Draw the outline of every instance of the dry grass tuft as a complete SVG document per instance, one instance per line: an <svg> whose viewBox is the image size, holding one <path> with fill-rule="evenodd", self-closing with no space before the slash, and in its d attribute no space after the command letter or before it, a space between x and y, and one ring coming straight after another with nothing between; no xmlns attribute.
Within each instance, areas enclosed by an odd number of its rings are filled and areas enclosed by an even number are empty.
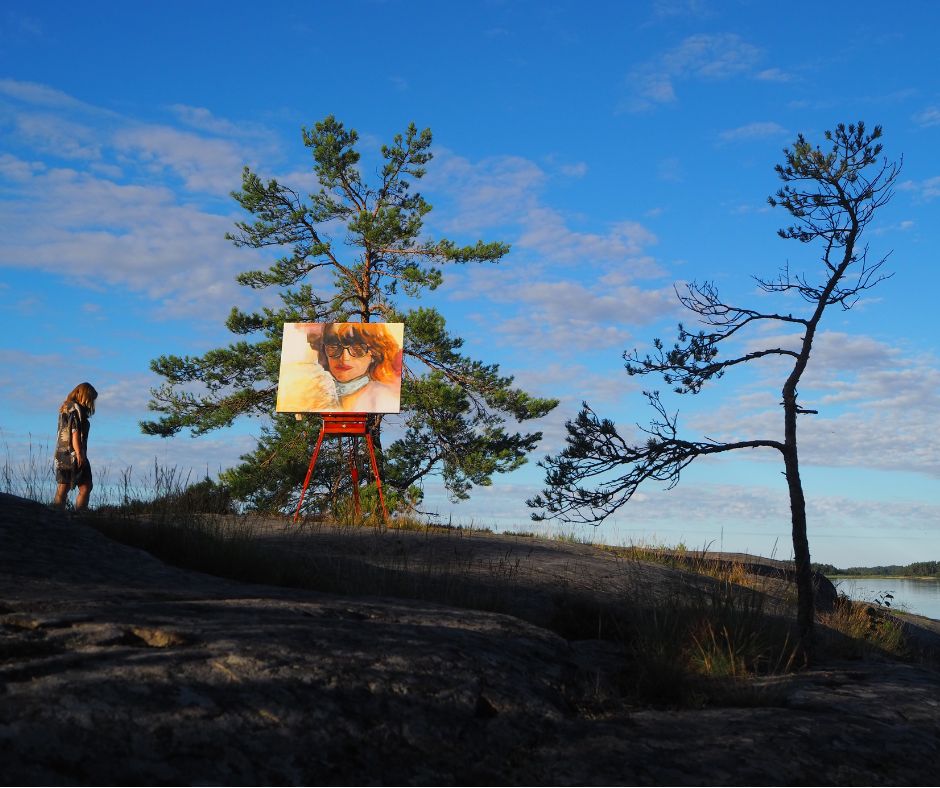
<svg viewBox="0 0 940 788"><path fill-rule="evenodd" d="M625 656L618 683L625 697L644 703L679 705L771 705L777 701L764 679L793 671L798 651L791 621L776 595L768 593L768 578L750 574L744 565L706 560L706 552L644 547L615 548L598 545L628 562L663 564L679 571L685 580L673 589L636 587L617 603L561 588L555 595L554 631L571 640L598 639L617 643ZM445 559L435 563L410 555L404 540L393 557L379 566L348 556L325 556L302 550L288 552L270 543L252 515L239 512L224 490L208 479L195 483L155 464L149 477L136 484L129 470L110 488L113 502L99 502L87 521L111 538L147 550L171 564L237 580L352 595L380 595L429 600L461 607L512 613L517 610L519 560L510 556L475 575ZM841 598L834 612L820 616L820 624L836 636L826 638L823 647L831 656L906 655L903 631L897 623L872 607ZM36 452L23 468L14 468L9 461L0 470L4 491L42 500L47 492L41 481L47 470ZM322 520L304 519L297 533L325 527L386 532L379 518L343 512L327 527ZM415 517L395 516L391 528L434 534L458 533L463 527L434 525ZM560 537L560 542L586 542L573 534Z"/></svg>
<svg viewBox="0 0 940 788"><path fill-rule="evenodd" d="M832 639L827 646L831 654L848 658L863 658L874 655L907 658L911 653L905 637L902 626L882 609L865 602L853 601L840 592L833 612L819 614L819 621L825 627L843 637Z"/></svg>

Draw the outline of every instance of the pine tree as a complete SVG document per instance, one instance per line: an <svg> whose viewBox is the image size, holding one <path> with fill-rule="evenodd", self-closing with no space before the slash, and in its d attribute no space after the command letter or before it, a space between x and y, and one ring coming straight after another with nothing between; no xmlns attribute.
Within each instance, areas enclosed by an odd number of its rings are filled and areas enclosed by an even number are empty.
<svg viewBox="0 0 940 788"><path fill-rule="evenodd" d="M239 499L264 508L286 508L295 501L318 425L274 412L283 325L288 322L402 322L406 325L401 399L403 435L382 451L382 416L374 416L370 427L378 451L384 485L414 501L424 480L439 473L452 499L466 499L473 485L491 485L493 475L517 469L540 440L542 433L515 431L508 421L521 422L548 414L558 401L533 397L512 385L513 379L461 352L463 340L448 333L443 316L433 308L400 305L402 295L411 301L441 285L444 264L498 262L510 248L497 242L460 246L447 239L427 239L422 235L423 219L432 208L409 180L420 180L431 157L431 130L418 131L414 124L380 150L384 161L375 183L369 184L359 172L358 133L330 116L303 132L304 145L311 151L320 189L307 197L273 179L266 182L246 166L240 191L232 195L254 220L238 222L228 238L238 247L283 249L286 253L267 269L239 274L238 283L256 289L275 288L282 306L249 313L233 308L225 325L242 339L198 357L160 356L150 366L166 382L152 390L150 408L162 416L140 424L145 434L169 436L188 429L194 437L230 425L243 415L268 419L257 448L223 476ZM317 478L321 487L339 495L341 457L328 451ZM322 271L330 275L332 287L316 290L310 280ZM340 226L345 230L341 242L331 237Z"/></svg>
<svg viewBox="0 0 940 788"><path fill-rule="evenodd" d="M626 370L629 375L660 375L679 394L698 394L707 383L720 379L727 370L773 357L792 364L782 385L783 439L762 437L732 442L680 439L676 415L669 414L657 391L644 393L655 413L644 442L631 445L609 419L600 418L586 403L575 419L567 423L567 447L541 462L546 471L544 492L530 501L536 520L549 516L584 522L599 522L629 501L640 484L648 480L666 481L671 488L678 484L682 470L699 457L744 449L773 449L782 456L789 497L798 602L797 623L806 656L811 651L815 608L805 500L800 474L797 428L799 420L818 412L801 405L797 389L811 358L816 333L827 310L852 308L862 294L887 278L881 269L888 255L872 260L861 237L878 212L891 198L901 164L881 158L881 126L868 131L862 121L825 132L826 148L812 146L801 133L775 170L783 185L768 201L771 206L785 208L794 223L778 231L781 238L819 246L820 258L812 274L796 274L786 267L774 278L755 278L758 288L769 296L798 296L806 309L792 312L796 299L785 299L776 313L766 299L755 308L724 301L711 281L686 285L678 300L704 328L695 332L679 324L677 341L670 350L656 338L652 354L625 353ZM800 329L802 335L794 347L771 346L736 354L734 342L747 332L769 326Z"/></svg>

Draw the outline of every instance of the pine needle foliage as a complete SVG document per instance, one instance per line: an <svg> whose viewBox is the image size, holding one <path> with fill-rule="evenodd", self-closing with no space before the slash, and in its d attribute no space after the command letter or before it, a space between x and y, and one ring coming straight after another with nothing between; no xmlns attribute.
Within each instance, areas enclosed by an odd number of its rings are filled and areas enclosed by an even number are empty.
<svg viewBox="0 0 940 788"><path fill-rule="evenodd" d="M266 422L257 448L223 476L243 501L284 509L294 500L304 475L301 458L309 455L318 430L317 420L294 421L274 414L283 324L290 322L404 322L405 337L400 436L383 450L381 438L383 416L374 416L370 427L379 455L384 484L413 502L425 479L440 475L452 499L466 499L473 487L491 485L494 474L512 471L522 465L542 434L517 430L518 423L544 416L558 401L534 397L513 386L513 377L501 375L498 366L470 358L462 352L463 340L449 333L443 316L436 310L413 302L441 284L446 264L497 263L510 251L505 243L480 241L468 246L423 234L423 220L432 207L411 185L423 177L432 158L430 129L419 130L412 124L381 149L382 163L372 183L361 175L358 134L331 115L303 132L303 143L311 152L319 190L308 195L244 168L241 189L232 196L249 215L227 237L238 247L284 251L268 269L242 272L237 281L248 288L276 290L282 305L249 313L233 307L226 326L239 340L198 357L167 355L155 359L150 366L165 382L153 390L150 408L161 416L140 425L145 434L168 436L187 430L194 436L230 426L241 417L260 417ZM314 482L329 488L343 463L326 461Z"/></svg>

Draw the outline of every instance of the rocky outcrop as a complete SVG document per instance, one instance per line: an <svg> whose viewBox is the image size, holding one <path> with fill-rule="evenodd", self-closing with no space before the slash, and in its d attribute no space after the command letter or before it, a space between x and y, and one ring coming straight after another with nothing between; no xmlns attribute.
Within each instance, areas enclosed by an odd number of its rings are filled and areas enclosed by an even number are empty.
<svg viewBox="0 0 940 788"><path fill-rule="evenodd" d="M613 645L597 641L570 642L545 628L515 616L398 599L341 596L238 583L168 566L146 553L114 543L80 521L7 495L0 498L0 761L7 784L766 784L919 783L932 779L940 734L940 681L937 674L916 666L891 663L836 665L754 684L747 708L663 709L628 706L615 691L622 658Z"/></svg>

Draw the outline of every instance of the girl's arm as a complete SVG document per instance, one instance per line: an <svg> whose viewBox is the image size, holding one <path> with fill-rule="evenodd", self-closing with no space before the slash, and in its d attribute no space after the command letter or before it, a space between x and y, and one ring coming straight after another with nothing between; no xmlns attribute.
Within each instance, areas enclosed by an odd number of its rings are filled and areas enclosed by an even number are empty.
<svg viewBox="0 0 940 788"><path fill-rule="evenodd" d="M81 444L81 430L73 428L71 431L71 439L72 447L75 453L79 468L83 465L84 461Z"/></svg>

